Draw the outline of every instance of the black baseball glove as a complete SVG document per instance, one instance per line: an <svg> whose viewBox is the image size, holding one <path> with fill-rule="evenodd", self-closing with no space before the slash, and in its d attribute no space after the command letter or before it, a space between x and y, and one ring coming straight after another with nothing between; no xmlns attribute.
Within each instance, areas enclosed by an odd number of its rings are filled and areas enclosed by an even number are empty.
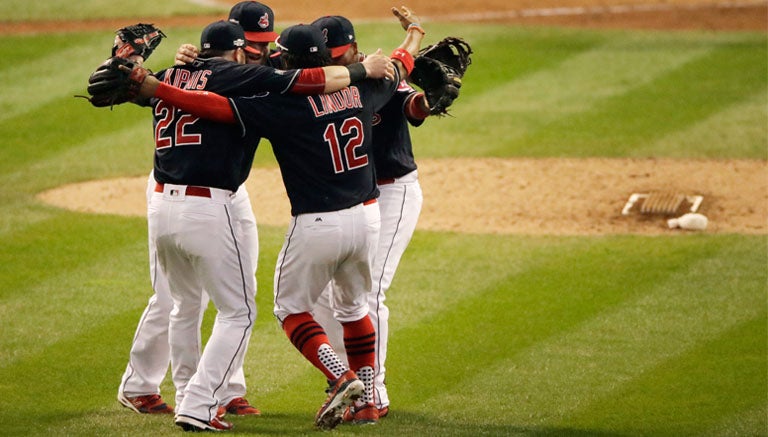
<svg viewBox="0 0 768 437"><path fill-rule="evenodd" d="M442 40L421 50L414 61L414 68L410 76L410 80L424 91L432 115L447 115L448 109L459 94L459 90L462 84L462 78L471 62L470 56L473 52L469 44L461 38L455 37L447 37Z"/></svg>
<svg viewBox="0 0 768 437"><path fill-rule="evenodd" d="M138 23L138 24L127 26L117 30L112 51L112 56L115 57L127 58L133 55L137 55L142 56L146 61L160 43L166 36L163 32L152 24Z"/></svg>
<svg viewBox="0 0 768 437"><path fill-rule="evenodd" d="M87 90L91 97L87 98L94 107L109 107L134 100L138 95L142 85L149 71L123 58L115 56L109 59L99 66L90 76Z"/></svg>

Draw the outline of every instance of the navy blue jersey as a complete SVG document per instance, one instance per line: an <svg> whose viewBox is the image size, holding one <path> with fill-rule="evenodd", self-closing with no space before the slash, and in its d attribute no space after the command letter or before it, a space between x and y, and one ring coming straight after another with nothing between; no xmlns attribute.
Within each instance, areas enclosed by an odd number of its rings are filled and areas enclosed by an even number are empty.
<svg viewBox="0 0 768 437"><path fill-rule="evenodd" d="M246 132L255 131L259 135L269 139L281 170L282 177L291 205L292 215L315 212L329 212L347 208L379 196L370 152L372 143L372 123L373 113L383 107L396 90L398 81L365 80L334 93L314 96L283 95L268 93L247 98L230 98L232 107Z"/></svg>
<svg viewBox="0 0 768 437"><path fill-rule="evenodd" d="M181 111L158 99L152 99L156 151L154 175L156 180L161 183L215 187L235 191L247 179L260 137L249 133L244 137L240 127L208 121ZM243 65L220 58L198 59L191 64L172 67L157 74L158 79L175 87L190 90L208 90L225 96L250 95L266 91L281 93L288 91L298 78L300 70L279 70L259 65Z"/></svg>
<svg viewBox="0 0 768 437"><path fill-rule="evenodd" d="M405 115L405 105L417 92L403 80L390 101L379 111L374 115L373 132L373 153L376 173L378 179L398 178L417 169L412 149L412 145L408 123L419 127L424 121L408 119Z"/></svg>

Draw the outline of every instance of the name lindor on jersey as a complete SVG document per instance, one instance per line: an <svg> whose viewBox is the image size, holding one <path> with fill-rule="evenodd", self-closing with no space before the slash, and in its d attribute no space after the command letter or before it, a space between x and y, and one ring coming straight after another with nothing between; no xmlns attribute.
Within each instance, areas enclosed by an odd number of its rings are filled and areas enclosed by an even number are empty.
<svg viewBox="0 0 768 437"><path fill-rule="evenodd" d="M208 80L208 77L212 74L212 70L203 70L191 71L184 69L169 68L163 78L163 82L177 88L188 90L204 90Z"/></svg>
<svg viewBox="0 0 768 437"><path fill-rule="evenodd" d="M363 105L361 101L359 89L355 86L351 86L329 94L321 94L313 96L306 96L313 110L315 117L319 117L348 109L363 108Z"/></svg>

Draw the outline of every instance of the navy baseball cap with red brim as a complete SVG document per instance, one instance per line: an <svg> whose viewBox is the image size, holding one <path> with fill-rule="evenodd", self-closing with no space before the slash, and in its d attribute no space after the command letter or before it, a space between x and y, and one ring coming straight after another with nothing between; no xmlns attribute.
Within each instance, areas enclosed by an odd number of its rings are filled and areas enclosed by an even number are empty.
<svg viewBox="0 0 768 437"><path fill-rule="evenodd" d="M244 31L245 37L247 41L267 43L274 42L278 35L274 30L274 14L271 8L261 3L254 1L244 1L236 4L230 11L229 20L230 21L240 24Z"/></svg>
<svg viewBox="0 0 768 437"><path fill-rule="evenodd" d="M314 21L312 25L321 29L325 38L326 46L329 50L332 58L336 58L344 54L355 40L355 35L352 23L346 18L342 16L324 16Z"/></svg>

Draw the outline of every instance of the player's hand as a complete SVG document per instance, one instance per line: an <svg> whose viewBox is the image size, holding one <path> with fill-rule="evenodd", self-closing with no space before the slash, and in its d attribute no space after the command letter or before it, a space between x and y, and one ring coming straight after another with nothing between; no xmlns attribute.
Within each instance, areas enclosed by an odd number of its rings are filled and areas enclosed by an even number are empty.
<svg viewBox="0 0 768 437"><path fill-rule="evenodd" d="M391 10L393 14L398 18L403 29L407 31L410 25L420 26L420 20L410 9L402 5L400 9L393 7Z"/></svg>
<svg viewBox="0 0 768 437"><path fill-rule="evenodd" d="M366 70L366 74L367 78L380 79L384 78L390 80L394 80L394 66L391 60L388 56L384 56L381 49L378 49L376 53L365 58L362 63Z"/></svg>
<svg viewBox="0 0 768 437"><path fill-rule="evenodd" d="M184 65L189 64L195 61L199 53L198 48L191 44L182 44L177 51L175 57L175 65Z"/></svg>

